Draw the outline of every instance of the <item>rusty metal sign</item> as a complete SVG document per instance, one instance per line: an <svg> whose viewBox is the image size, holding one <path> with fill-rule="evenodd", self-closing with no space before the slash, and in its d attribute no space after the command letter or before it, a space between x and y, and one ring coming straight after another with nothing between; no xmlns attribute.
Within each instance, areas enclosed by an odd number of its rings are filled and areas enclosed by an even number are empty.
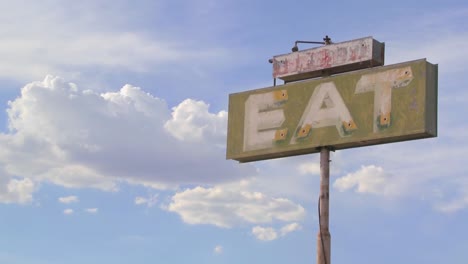
<svg viewBox="0 0 468 264"><path fill-rule="evenodd" d="M227 158L245 162L318 152L320 147L326 146L341 149L437 136L437 66L429 63L424 59L389 66L373 68L341 74L330 77L316 79L233 94L229 96L229 105L227 151Z"/></svg>
<svg viewBox="0 0 468 264"><path fill-rule="evenodd" d="M384 44L375 40L371 37L364 38L332 44L282 55L274 56L272 60L273 66L273 78L278 78L287 82L300 80L322 76L325 70L327 74L332 74L384 65Z"/></svg>

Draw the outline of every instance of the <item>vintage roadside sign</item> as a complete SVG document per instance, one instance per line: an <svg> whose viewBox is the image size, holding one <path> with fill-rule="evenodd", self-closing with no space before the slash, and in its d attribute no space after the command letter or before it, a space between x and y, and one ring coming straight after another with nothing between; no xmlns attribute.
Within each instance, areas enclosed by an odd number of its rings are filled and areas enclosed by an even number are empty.
<svg viewBox="0 0 468 264"><path fill-rule="evenodd" d="M233 94L229 95L228 137L227 142L227 158L245 162L319 152L321 147L331 147L335 149L341 149L437 136L437 67L423 59L415 61L345 73L323 78L310 80Z"/></svg>
<svg viewBox="0 0 468 264"><path fill-rule="evenodd" d="M287 82L300 80L322 76L325 72L328 74L332 74L384 65L384 44L370 37L366 37L358 39L327 45L281 55L274 56L272 60L273 66L273 78L278 78Z"/></svg>

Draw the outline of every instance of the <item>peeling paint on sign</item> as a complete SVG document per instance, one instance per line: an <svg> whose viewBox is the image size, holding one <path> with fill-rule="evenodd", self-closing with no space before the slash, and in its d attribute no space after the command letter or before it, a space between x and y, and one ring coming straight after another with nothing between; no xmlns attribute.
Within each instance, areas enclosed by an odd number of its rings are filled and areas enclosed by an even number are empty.
<svg viewBox="0 0 468 264"><path fill-rule="evenodd" d="M317 152L317 148L323 146L331 146L337 149L354 147L436 136L437 132L436 118L437 106L437 66L422 60L348 73L331 77L295 83L230 95L227 158L243 162Z"/></svg>
<svg viewBox="0 0 468 264"><path fill-rule="evenodd" d="M384 62L384 44L377 41L370 37L348 41L290 53L273 57L273 78L279 78L288 81L293 81L321 76L324 69L332 73L336 73L367 68L373 66L381 66Z"/></svg>
<svg viewBox="0 0 468 264"><path fill-rule="evenodd" d="M413 79L411 67L405 67L364 75L360 78L356 86L356 93L374 92L374 132L376 132L380 129L389 127L391 124L391 106L392 88L399 88L407 86Z"/></svg>

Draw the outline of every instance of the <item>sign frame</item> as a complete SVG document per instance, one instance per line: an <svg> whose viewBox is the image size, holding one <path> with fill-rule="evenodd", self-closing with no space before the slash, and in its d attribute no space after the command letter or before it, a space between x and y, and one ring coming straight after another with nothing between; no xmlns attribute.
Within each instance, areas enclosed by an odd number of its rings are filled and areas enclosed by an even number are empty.
<svg viewBox="0 0 468 264"><path fill-rule="evenodd" d="M322 77L325 73L328 75L346 72L384 65L385 43L380 42L370 37L365 37L357 39L338 43L334 43L322 46L285 54L273 56L272 62L273 66L273 78L279 78L286 82L290 82L318 77Z"/></svg>
<svg viewBox="0 0 468 264"><path fill-rule="evenodd" d="M241 162L247 162L320 152L321 147L330 147L336 150L432 137L437 137L437 110L438 66L422 59L413 61L339 74L328 77L297 82L238 93L230 94L229 99L228 129L226 157ZM335 83L337 92L343 97L345 105L351 104L356 105L351 100L361 98L363 105L367 105L368 113L358 113L349 106L351 116L355 117L356 132L365 127L369 128L369 124L364 124L362 120L373 120L375 129L375 113L376 91L387 90L380 87L379 80L394 87L389 90L392 95L391 107L398 108L401 100L407 102L403 107L409 109L414 108L410 114L411 118L417 118L415 126L393 128L390 120L398 117L389 115L387 120L379 114L381 125L388 121L389 128L384 128L382 133L375 133L348 135L339 138L339 129L332 126L317 128L310 127L312 134L318 135L335 134L335 140L320 140L308 143L292 144L281 143L270 147L245 150L245 101L250 95L263 94L279 91L287 91L285 103L292 104L293 94L298 98L298 93L304 93L304 99L298 100L302 106L296 109L304 109L312 93L320 84ZM396 77L385 73L405 68L409 66L412 70L412 77L410 81L400 80ZM280 131L278 137L284 137L285 142L290 142L295 133L296 139L299 135L296 127L289 125L282 136ZM284 110L286 118L292 115L304 116L304 110L297 110L297 114L288 114L287 111L293 111L294 107ZM407 100L403 96L412 96L415 101L415 105L409 105ZM273 112L268 109L257 110L257 114L261 112ZM271 125L267 124L264 130L271 130ZM350 130L354 129L352 124L348 123ZM276 110L284 109L278 106ZM301 122L297 117L296 123ZM282 129L275 129L275 133ZM364 115L366 118L357 118ZM338 101L331 103L337 105ZM356 86L361 87L359 91ZM325 108L334 108L325 106Z"/></svg>

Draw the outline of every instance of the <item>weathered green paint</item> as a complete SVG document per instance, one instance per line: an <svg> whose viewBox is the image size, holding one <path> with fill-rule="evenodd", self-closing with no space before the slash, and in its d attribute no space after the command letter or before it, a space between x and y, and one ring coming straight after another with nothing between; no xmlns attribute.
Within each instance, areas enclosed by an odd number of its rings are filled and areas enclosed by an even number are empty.
<svg viewBox="0 0 468 264"><path fill-rule="evenodd" d="M341 149L408 140L437 136L437 66L429 63L424 59L399 64L362 70L323 78L232 94L229 97L229 110L227 152L227 158L245 162L319 152L319 148L325 146ZM270 93L274 91L279 91L274 94L275 98L283 92L284 99L282 105L274 108L282 110L284 117L282 124L276 130L275 138L271 147L246 150L244 143L244 132L246 102L249 96ZM298 126L316 88L327 83L333 83L352 117L351 121L347 123L343 122L343 127L339 129L333 125L324 127L304 126L301 132ZM359 80L362 87L364 76L387 72L394 69L408 69L404 67L409 67L413 78L402 85L391 82L395 87L391 89L391 112L375 117L374 109L375 91L358 92L357 87ZM382 83L371 78L365 84L371 84L381 89ZM331 105L337 104L333 101Z"/></svg>

